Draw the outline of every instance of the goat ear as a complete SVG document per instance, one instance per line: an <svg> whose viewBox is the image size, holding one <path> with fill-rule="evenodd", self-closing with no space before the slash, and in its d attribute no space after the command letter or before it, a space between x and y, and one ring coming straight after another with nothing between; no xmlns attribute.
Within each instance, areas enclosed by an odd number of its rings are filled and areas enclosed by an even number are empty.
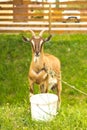
<svg viewBox="0 0 87 130"><path fill-rule="evenodd" d="M30 42L30 39L24 36L22 36L22 40L25 42Z"/></svg>
<svg viewBox="0 0 87 130"><path fill-rule="evenodd" d="M49 37L48 37L44 40L45 42L50 40L52 36L51 34Z"/></svg>

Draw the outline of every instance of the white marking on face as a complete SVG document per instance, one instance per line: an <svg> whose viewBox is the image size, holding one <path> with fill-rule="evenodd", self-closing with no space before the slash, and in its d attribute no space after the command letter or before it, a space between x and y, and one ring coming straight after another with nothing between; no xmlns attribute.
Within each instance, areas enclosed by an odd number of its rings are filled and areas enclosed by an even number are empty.
<svg viewBox="0 0 87 130"><path fill-rule="evenodd" d="M42 38L40 42L40 48L43 42Z"/></svg>

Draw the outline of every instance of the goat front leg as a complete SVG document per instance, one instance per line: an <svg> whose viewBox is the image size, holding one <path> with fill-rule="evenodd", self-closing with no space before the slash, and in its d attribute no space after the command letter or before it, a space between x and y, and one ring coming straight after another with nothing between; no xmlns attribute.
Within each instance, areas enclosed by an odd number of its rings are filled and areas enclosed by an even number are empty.
<svg viewBox="0 0 87 130"><path fill-rule="evenodd" d="M29 85L30 93L30 97L33 96L34 92L34 87L33 89L34 83L30 78L29 81L30 87Z"/></svg>

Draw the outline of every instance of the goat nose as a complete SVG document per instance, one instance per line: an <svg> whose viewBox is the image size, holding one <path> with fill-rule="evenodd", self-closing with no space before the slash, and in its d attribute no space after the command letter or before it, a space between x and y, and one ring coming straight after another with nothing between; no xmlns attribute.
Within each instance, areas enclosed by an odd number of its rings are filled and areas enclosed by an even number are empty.
<svg viewBox="0 0 87 130"><path fill-rule="evenodd" d="M41 53L37 52L36 51L35 56L39 56L40 54Z"/></svg>

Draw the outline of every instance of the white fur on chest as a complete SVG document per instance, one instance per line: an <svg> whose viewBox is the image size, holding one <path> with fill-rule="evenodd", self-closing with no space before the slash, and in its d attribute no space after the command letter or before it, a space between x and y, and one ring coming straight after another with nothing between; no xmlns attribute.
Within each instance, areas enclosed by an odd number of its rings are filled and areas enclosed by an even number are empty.
<svg viewBox="0 0 87 130"><path fill-rule="evenodd" d="M34 60L35 64L39 59L39 56L37 57L38 56L34 56Z"/></svg>

